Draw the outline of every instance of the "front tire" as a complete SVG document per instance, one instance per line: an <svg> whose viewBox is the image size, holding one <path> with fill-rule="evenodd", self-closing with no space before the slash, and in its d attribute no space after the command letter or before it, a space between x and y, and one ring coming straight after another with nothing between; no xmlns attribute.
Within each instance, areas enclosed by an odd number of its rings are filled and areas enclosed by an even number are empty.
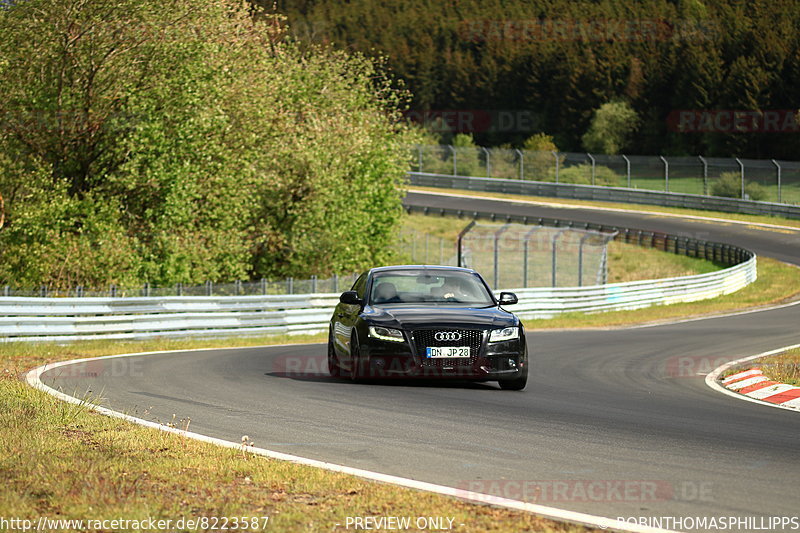
<svg viewBox="0 0 800 533"><path fill-rule="evenodd" d="M508 380L501 380L498 382L501 389L506 390L516 391L523 390L526 386L528 377L526 369L524 373L521 377Z"/></svg>
<svg viewBox="0 0 800 533"><path fill-rule="evenodd" d="M351 359L350 370L350 380L357 383L363 381L363 372L362 363L360 355L360 347L357 334L354 331L351 337L350 350Z"/></svg>
<svg viewBox="0 0 800 533"><path fill-rule="evenodd" d="M329 333L328 341L327 356L328 372L331 377L341 377L341 368L339 367L335 351L335 347L333 343L332 335Z"/></svg>

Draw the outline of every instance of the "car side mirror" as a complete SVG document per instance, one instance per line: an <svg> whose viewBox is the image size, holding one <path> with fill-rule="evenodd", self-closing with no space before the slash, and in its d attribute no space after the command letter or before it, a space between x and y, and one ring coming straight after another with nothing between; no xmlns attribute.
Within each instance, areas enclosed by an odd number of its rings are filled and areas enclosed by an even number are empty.
<svg viewBox="0 0 800 533"><path fill-rule="evenodd" d="M515 293L507 292L501 292L500 294L499 303L502 305L510 305L518 303L518 298Z"/></svg>
<svg viewBox="0 0 800 533"><path fill-rule="evenodd" d="M357 291L346 291L341 294L339 299L341 303L352 305L360 305L364 302L358 297Z"/></svg>

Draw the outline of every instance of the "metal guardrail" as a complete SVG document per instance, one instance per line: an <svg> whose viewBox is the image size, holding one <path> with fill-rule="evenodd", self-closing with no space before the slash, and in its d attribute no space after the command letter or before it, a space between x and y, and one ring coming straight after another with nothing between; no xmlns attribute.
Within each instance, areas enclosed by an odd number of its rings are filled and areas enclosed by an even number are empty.
<svg viewBox="0 0 800 533"><path fill-rule="evenodd" d="M445 175L414 172L408 172L410 185L451 189L461 189L477 191L559 198L653 205L744 214L775 216L800 220L800 207L784 204L679 193L639 190L623 188L559 183Z"/></svg>
<svg viewBox="0 0 800 533"><path fill-rule="evenodd" d="M14 297L0 298L0 341L52 341L63 342L92 339L138 339L158 337L218 336L287 333L311 333L325 331L339 297L336 293L266 296L95 298L56 298ZM578 227L600 231L617 231L617 240L734 265L723 270L707 274L667 279L573 288L509 289L518 293L521 302L513 309L523 318L544 318L567 312L595 312L623 309L634 309L653 305L699 300L733 292L754 281L757 275L756 258L753 253L735 246L639 230L551 219L532 219L477 212L454 210L417 208L428 214L448 214L563 227Z"/></svg>
<svg viewBox="0 0 800 533"><path fill-rule="evenodd" d="M215 336L290 333L314 333L326 330L339 295L335 293L277 297L179 297L149 298L0 298L0 340L8 342L52 341L63 342L94 339L139 339L161 337ZM634 282L575 288L510 289L518 294L519 304L512 309L523 319L548 318L567 312L596 312L647 307L652 305L694 301L731 293L756 280L756 256L743 263L714 273L660 280Z"/></svg>
<svg viewBox="0 0 800 533"><path fill-rule="evenodd" d="M621 283L575 289L564 288L510 289L519 296L519 305L512 310L523 319L551 318L559 314L573 312L583 312L588 313L618 310L632 310L657 305L696 301L715 297L734 292L755 281L757 276L756 257L754 256L746 262L717 272L692 276L655 280Z"/></svg>
<svg viewBox="0 0 800 533"><path fill-rule="evenodd" d="M70 341L94 339L140 339L158 337L217 336L255 334L308 333L325 330L338 299L338 293L268 296L172 297L150 297L116 298L107 297L59 298L19 297L0 298L0 341Z"/></svg>

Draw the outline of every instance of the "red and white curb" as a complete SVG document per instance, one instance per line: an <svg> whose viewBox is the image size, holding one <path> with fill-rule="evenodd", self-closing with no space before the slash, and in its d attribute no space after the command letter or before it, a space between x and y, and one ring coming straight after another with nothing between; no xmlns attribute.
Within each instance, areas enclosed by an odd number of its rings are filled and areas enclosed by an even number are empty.
<svg viewBox="0 0 800 533"><path fill-rule="evenodd" d="M800 408L800 388L771 380L763 374L761 368L751 368L751 369L731 375L722 380L722 384L730 390L734 390L749 397L773 404L777 404L787 407Z"/></svg>
<svg viewBox="0 0 800 533"><path fill-rule="evenodd" d="M714 389L739 399L774 407L796 411L800 411L800 388L771 380L763 374L761 369L755 366L747 370L741 371L720 380L719 377L730 368L765 357L785 352L793 349L800 348L799 344L773 350L727 363L719 367L707 375L705 380L707 385Z"/></svg>

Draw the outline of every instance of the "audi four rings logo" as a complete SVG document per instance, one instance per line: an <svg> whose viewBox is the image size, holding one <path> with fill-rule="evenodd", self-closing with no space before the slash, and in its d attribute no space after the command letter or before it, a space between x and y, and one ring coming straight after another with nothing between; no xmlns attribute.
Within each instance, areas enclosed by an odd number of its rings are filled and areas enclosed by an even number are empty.
<svg viewBox="0 0 800 533"><path fill-rule="evenodd" d="M435 340L440 341L459 341L462 337L461 333L457 332L437 332L434 336Z"/></svg>

